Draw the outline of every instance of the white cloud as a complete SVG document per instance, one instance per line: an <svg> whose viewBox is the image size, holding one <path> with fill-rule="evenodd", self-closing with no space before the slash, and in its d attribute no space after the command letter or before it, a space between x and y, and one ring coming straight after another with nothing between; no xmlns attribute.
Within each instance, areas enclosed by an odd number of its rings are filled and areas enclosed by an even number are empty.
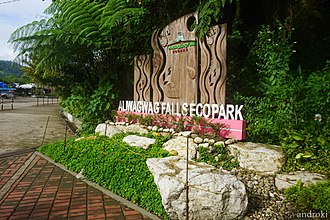
<svg viewBox="0 0 330 220"><path fill-rule="evenodd" d="M14 53L11 45L7 43L9 39L12 32L18 28L35 20L40 19L44 10L51 4L51 0L44 0L46 1L38 0L22 0L18 1L4 4L0 4L0 59L7 60L13 60L16 56ZM0 0L0 3L6 1L4 0Z"/></svg>

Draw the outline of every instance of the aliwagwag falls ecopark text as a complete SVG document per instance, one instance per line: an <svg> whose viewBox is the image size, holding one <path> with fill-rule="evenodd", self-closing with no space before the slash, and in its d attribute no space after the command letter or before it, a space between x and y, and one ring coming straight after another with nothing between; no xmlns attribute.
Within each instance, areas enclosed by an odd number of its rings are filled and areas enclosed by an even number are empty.
<svg viewBox="0 0 330 220"><path fill-rule="evenodd" d="M330 8L330 0L249 1L235 0L163 1L147 0L53 0L45 12L47 17L23 26L12 33L10 41L19 53L15 61L23 66L24 75L38 86L52 88L60 107L59 114L65 126L65 135L46 143L42 141L34 151L35 157L46 158L50 166L61 167L69 172L74 184L87 184L86 200L77 212L66 211L58 214L59 219L70 219L84 212L84 219L91 219L93 212L90 205L93 197L88 187L110 193L92 200L105 202L100 219L273 219L330 219L330 209ZM73 187L70 202L61 204L63 208L70 209L78 198ZM0 189L0 208L9 197L8 193L2 195ZM45 219L52 219L53 208L49 207ZM33 219L33 210L22 219ZM44 101L39 97L38 106ZM41 202L43 190L38 197Z"/></svg>

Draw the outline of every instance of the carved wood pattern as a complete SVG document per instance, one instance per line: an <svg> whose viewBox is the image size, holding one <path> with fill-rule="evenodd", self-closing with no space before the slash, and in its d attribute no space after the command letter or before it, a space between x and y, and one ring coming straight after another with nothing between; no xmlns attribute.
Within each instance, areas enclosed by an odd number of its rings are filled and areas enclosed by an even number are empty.
<svg viewBox="0 0 330 220"><path fill-rule="evenodd" d="M211 59L210 54L206 45L206 40L204 39L203 38L200 42L201 60L201 70L199 83L200 93L200 102L203 103L208 103L209 101L209 96L208 91L205 84L206 76L210 67L210 65Z"/></svg>
<svg viewBox="0 0 330 220"><path fill-rule="evenodd" d="M161 73L164 66L164 55L158 39L159 34L161 30L157 30L153 32L151 41L151 45L153 49L154 53L153 54L153 64L152 69L153 67L151 79L151 84L153 96L153 100L154 102L158 102L162 100L163 98L162 92L158 82L159 81L160 73Z"/></svg>
<svg viewBox="0 0 330 220"><path fill-rule="evenodd" d="M218 70L218 72L219 70L221 75L215 89L215 103L221 104L225 104L226 90L226 85L227 67L226 63L227 59L226 55L227 41L226 42L227 34L227 26L226 24L222 24L220 25L220 29L221 33L220 36L217 40L216 49L216 53L217 59L220 63L220 67Z"/></svg>
<svg viewBox="0 0 330 220"><path fill-rule="evenodd" d="M187 24L189 19L193 18L197 19L197 13L193 13L181 17L168 25L163 29L159 36L159 40L162 47L165 52L165 66L162 72L160 73L159 82L160 87L164 95L161 101L168 102L197 102L197 92L198 78L196 77L198 64L198 56L197 39L193 31L189 31Z"/></svg>
<svg viewBox="0 0 330 220"><path fill-rule="evenodd" d="M150 81L151 67L151 59L150 55L140 55L135 57L134 76L134 100L137 101L151 101L151 95L150 97L151 92L150 85L151 85Z"/></svg>
<svg viewBox="0 0 330 220"><path fill-rule="evenodd" d="M189 30L188 25L188 20L193 19L197 19L197 13L193 13L184 16L167 25L163 30L158 30L153 33L151 41L153 52L152 61L150 56L139 56L135 58L134 77L134 100L141 101L165 102L174 103L193 102L225 104L226 80L227 71L226 62L226 46L227 28L226 24L215 26L210 29L209 33L204 39L198 40L193 30Z"/></svg>
<svg viewBox="0 0 330 220"><path fill-rule="evenodd" d="M201 102L204 103L208 103L225 104L225 84L227 71L226 64L226 41L227 29L225 24L220 26L215 26L211 28L209 33L205 40L201 42L201 71L200 80Z"/></svg>

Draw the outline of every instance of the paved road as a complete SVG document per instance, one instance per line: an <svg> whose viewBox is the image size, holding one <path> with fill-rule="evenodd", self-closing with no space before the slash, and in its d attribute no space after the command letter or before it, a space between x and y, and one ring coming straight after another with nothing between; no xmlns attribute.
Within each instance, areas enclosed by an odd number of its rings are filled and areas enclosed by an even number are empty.
<svg viewBox="0 0 330 220"><path fill-rule="evenodd" d="M15 151L15 150L40 146L43 142L46 143L65 138L65 123L59 115L60 109L61 109L56 99L39 99L38 106L37 105L37 98L25 97L18 97L14 100L13 111L11 107L10 99L4 100L4 110L0 110L0 154ZM45 138L43 139L45 133Z"/></svg>

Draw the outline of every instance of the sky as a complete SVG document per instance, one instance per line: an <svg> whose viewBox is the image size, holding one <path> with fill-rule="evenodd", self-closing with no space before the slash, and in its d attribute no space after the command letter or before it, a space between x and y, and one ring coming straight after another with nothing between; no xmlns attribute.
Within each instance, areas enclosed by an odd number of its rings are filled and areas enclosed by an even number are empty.
<svg viewBox="0 0 330 220"><path fill-rule="evenodd" d="M43 17L43 11L50 5L52 1L50 0L0 0L0 60L4 60L13 61L17 54L14 51L12 45L8 43L11 33L15 31L16 29L29 23L33 21L38 20Z"/></svg>

